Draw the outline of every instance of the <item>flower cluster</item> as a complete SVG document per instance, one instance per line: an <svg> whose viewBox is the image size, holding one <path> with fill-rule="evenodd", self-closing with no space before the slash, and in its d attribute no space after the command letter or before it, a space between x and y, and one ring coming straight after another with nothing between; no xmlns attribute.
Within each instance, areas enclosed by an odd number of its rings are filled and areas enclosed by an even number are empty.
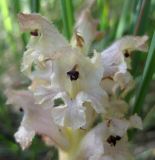
<svg viewBox="0 0 155 160"><path fill-rule="evenodd" d="M129 106L122 98L134 85L134 81L129 71L130 67L130 57L133 50L143 51L147 50L146 42L148 36L126 36L118 40L108 48L100 53L94 52L92 57L88 56L89 47L96 38L98 34L96 30L96 23L91 16L89 9L83 11L75 26L75 32L70 44L47 19L37 14L26 14L22 13L18 15L20 27L23 31L27 31L31 33L31 38L23 57L21 68L22 72L31 80L31 84L27 89L19 90L9 89L5 92L8 98L7 103L17 106L24 114L23 119L19 128L15 135L16 141L21 145L22 149L27 148L31 143L35 134L40 134L45 142L51 145L55 145L61 150L60 157L64 160L64 153L68 153L66 160L121 160L132 159L132 155L128 148L127 130L132 127L142 129L142 121L138 115L126 116ZM96 121L100 116L101 122Z"/></svg>

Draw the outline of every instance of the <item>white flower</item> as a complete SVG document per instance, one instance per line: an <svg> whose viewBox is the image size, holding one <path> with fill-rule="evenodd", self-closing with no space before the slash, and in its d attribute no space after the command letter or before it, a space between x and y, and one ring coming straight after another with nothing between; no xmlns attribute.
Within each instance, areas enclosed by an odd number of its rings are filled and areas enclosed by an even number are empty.
<svg viewBox="0 0 155 160"><path fill-rule="evenodd" d="M121 38L122 39L116 41L116 42L106 49L102 51L101 55L104 68L103 81L102 80L103 86L104 88L105 84L104 86L104 80L108 80L106 79L109 77L113 79L116 85L115 88L118 85L123 89L127 87L130 88L133 82L132 75L131 77L130 73L126 70L130 68L130 64L128 63L130 60L130 56L131 52L135 50L142 51L147 51L147 47L146 42L148 38L147 36L139 37L141 36L128 36ZM112 88L111 90L113 90ZM112 91L111 92L112 94Z"/></svg>
<svg viewBox="0 0 155 160"><path fill-rule="evenodd" d="M70 44L66 40L58 31L58 30L43 17L37 14L19 14L19 22L22 30L30 32L31 38L23 57L22 68L32 83L28 88L30 90L20 90L22 91L8 90L6 93L8 99L7 103L20 107L24 112L23 119L19 128L15 135L15 139L21 145L22 149L28 148L36 134L42 135L47 143L56 145L71 154L71 159L84 160L131 160L132 156L128 148L127 130L132 127L142 129L142 122L139 116L136 114L127 118L125 116L129 107L127 103L121 99L122 93L127 92L133 85L134 80L128 70L130 67L130 55L133 50L146 51L147 48L146 43L148 36L138 37L140 36L127 36L117 41L100 54L95 51L92 57L88 57L88 51L91 44L96 37L96 25L90 14L90 7L82 12L75 26L75 34ZM97 118L101 118L102 122L93 128L94 124L99 123ZM60 103L56 103L59 99Z"/></svg>
<svg viewBox="0 0 155 160"><path fill-rule="evenodd" d="M139 37L141 36L128 36L121 38L122 39L116 41L116 42L106 49L102 51L101 56L102 54L102 61L105 68L104 76L103 77L111 76L117 72L119 71L123 73L126 72L127 67L128 69L125 59L125 57L128 58L126 57L130 58L131 51L137 50L142 51L147 51L147 47L146 42L148 38L147 36Z"/></svg>
<svg viewBox="0 0 155 160"><path fill-rule="evenodd" d="M51 108L44 106L38 105L40 104L35 104L34 98L32 93L28 91L23 90L19 91L12 90L8 90L6 93L8 99L7 103L15 105L21 108L24 112L24 116L18 131L15 133L15 137L17 142L20 143L21 147L24 149L30 145L32 140L35 135L35 134L39 134L48 136L53 142L56 145L64 149L68 147L68 141L62 131L62 128L59 128L53 121L51 114Z"/></svg>
<svg viewBox="0 0 155 160"><path fill-rule="evenodd" d="M34 96L36 97L37 103L43 104L48 102L49 107L52 107L54 99L56 99L57 93L59 96L59 98L63 99L65 104L64 106L60 106L53 109L55 114L52 114L57 123L62 126L65 124L65 126L73 127L75 129L79 128L86 124L85 117L85 108L81 105L86 102L89 102L91 106L98 113L104 113L106 108L108 107L108 97L104 90L100 86L100 82L102 77L103 69L102 64L100 61L100 56L96 54L92 59L84 56L74 49L73 49L71 53L67 52L65 57L61 57L53 61L53 71L51 75L51 85L48 87L38 87L34 92ZM79 113L76 117L70 116L76 114L74 113ZM81 97L80 105L78 102ZM66 94L61 94L61 92L64 93ZM57 116L60 114L62 116ZM67 121L67 116L69 118ZM79 106L81 107L75 107ZM71 123L73 124L68 124ZM79 97L80 94L80 98Z"/></svg>
<svg viewBox="0 0 155 160"><path fill-rule="evenodd" d="M65 39L58 31L46 18L41 16L38 14L26 14L22 13L18 15L18 16L20 27L22 31L28 31L31 33L32 37L27 47L27 51L24 54L22 65L22 71L26 71L29 75L31 71L31 67L33 62L37 63L40 61L42 61L49 58L54 59L58 57L61 52L58 51L62 50L64 47L68 47L69 45L67 41ZM59 53L55 53L58 52L60 52Z"/></svg>
<svg viewBox="0 0 155 160"><path fill-rule="evenodd" d="M129 150L128 145L127 133L127 129L131 127L135 127L136 126L132 124L137 122L135 121L138 121L138 125L136 127L141 128L141 122L140 118L136 115L131 117L130 120L124 119L120 119L114 118L110 120L108 120L103 123L98 124L96 127L86 134L86 135L83 139L80 145L80 149L76 157L77 160L79 159L84 160L129 160L133 159L133 157Z"/></svg>

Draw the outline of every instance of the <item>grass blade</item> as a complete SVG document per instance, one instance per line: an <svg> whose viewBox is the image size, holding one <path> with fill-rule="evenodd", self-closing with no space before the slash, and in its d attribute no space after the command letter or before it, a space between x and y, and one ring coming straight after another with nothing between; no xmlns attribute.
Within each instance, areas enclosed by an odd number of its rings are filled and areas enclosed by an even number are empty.
<svg viewBox="0 0 155 160"><path fill-rule="evenodd" d="M151 42L151 43L148 54L147 58L146 63L142 77L142 79L137 93L134 106L133 111L133 113L141 113L144 101L148 88L153 76L153 74L155 70L154 66L155 62L155 31Z"/></svg>
<svg viewBox="0 0 155 160"><path fill-rule="evenodd" d="M143 35L145 33L146 27L148 23L147 24L148 20L148 17L150 8L151 0L144 0L141 2L140 0L141 5L140 10L139 12L138 10L139 14L137 18L136 25L135 23L134 35Z"/></svg>
<svg viewBox="0 0 155 160"><path fill-rule="evenodd" d="M109 24L109 2L104 0L97 0L97 4L100 12L99 19L100 20L99 24L99 28L100 30L104 30L108 28Z"/></svg>
<svg viewBox="0 0 155 160"><path fill-rule="evenodd" d="M74 12L73 7L72 0L61 0L61 6L62 18L63 22L64 34L68 39L70 39L73 31L74 19Z"/></svg>
<svg viewBox="0 0 155 160"><path fill-rule="evenodd" d="M145 33L148 22L148 17L150 9L151 1L152 0L139 0L138 4L136 5L138 5L138 9L136 15L137 18L136 19L134 26L134 35L143 35ZM141 63L144 56L141 54L134 54L133 58L132 67L133 69L134 67L134 72L133 74L135 78L139 73L139 69L140 63Z"/></svg>
<svg viewBox="0 0 155 160"><path fill-rule="evenodd" d="M13 9L13 13L14 15L13 20L15 20L16 22L17 17L17 13L18 15L21 11L22 13L21 2L20 0L14 0L14 3L12 3ZM22 33L21 37L23 42L23 46L26 46L28 38L25 33Z"/></svg>
<svg viewBox="0 0 155 160"><path fill-rule="evenodd" d="M2 16L3 21L3 25L5 30L7 33L7 43L10 44L11 44L11 48L13 53L16 54L16 44L13 37L12 32L13 34L13 27L12 23L13 24L11 19L10 17L9 10L8 1L6 1L2 0L1 2L0 0L0 8Z"/></svg>
<svg viewBox="0 0 155 160"><path fill-rule="evenodd" d="M30 6L32 14L33 12L38 13L40 10L40 6L41 0L30 0Z"/></svg>
<svg viewBox="0 0 155 160"><path fill-rule="evenodd" d="M128 0L124 1L124 3L123 8L120 19L116 33L116 38L120 38L123 34L126 24L127 20L127 17L128 15L131 2L130 0Z"/></svg>

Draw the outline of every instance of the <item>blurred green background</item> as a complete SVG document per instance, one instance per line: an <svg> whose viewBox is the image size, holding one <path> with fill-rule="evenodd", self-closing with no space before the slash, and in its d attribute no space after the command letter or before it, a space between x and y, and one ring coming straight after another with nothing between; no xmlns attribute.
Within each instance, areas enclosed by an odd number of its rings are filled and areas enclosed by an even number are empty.
<svg viewBox="0 0 155 160"><path fill-rule="evenodd" d="M37 12L48 18L59 30L68 39L70 39L74 29L74 24L76 20L76 15L78 15L82 9L86 7L90 2L90 0L0 0L0 76L0 160L28 160L26 159L35 160L33 159L42 160L57 160L58 156L57 150L53 147L48 147L44 145L39 136L35 138L32 145L26 150L22 151L18 144L16 144L13 135L16 131L22 118L22 113L14 111L13 107L5 105L6 100L4 92L7 87L19 88L24 85L28 85L29 81L20 71L20 64L22 56L29 38L29 34L21 33L19 29L17 18L17 14L21 12L31 13L32 12ZM92 16L99 22L98 31L103 32L103 38L99 41L94 41L92 47L99 51L100 51L107 47L114 41L124 35L142 35L147 34L149 37L149 46L152 40L153 51L155 44L155 37L153 41L152 39L155 28L155 0L96 0L92 8ZM133 62L132 64L133 68L131 71L137 82L136 89L125 98L129 102L136 96L135 103L131 106L134 111L140 113L144 120L144 130L141 132L136 132L132 142L136 149L137 159L142 160L155 160L155 89L155 53L150 51L149 54L141 54L135 53L132 58ZM141 77L145 77L143 81L141 81ZM137 91L144 94L140 95ZM145 68L145 74L143 71Z"/></svg>

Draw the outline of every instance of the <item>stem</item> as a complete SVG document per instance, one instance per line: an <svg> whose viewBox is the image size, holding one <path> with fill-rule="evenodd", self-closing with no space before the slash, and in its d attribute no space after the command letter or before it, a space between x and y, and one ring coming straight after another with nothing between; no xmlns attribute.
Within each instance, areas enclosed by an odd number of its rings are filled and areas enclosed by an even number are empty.
<svg viewBox="0 0 155 160"><path fill-rule="evenodd" d="M138 7L139 5L139 8L137 12L137 16L138 14L136 22L134 26L135 26L134 29L135 27L134 31L134 35L143 35L145 33L146 27L148 21L148 17L150 8L151 0L139 0ZM144 55L138 54L134 54L133 59L132 69L133 68L134 68L134 72L133 74L135 78L138 75L139 71L138 65L139 67L140 65L140 61L141 63L142 57Z"/></svg>
<svg viewBox="0 0 155 160"><path fill-rule="evenodd" d="M122 11L120 20L118 26L116 33L116 38L120 38L123 34L125 28L127 16L128 14L128 12L131 2L130 0L126 0L124 1L123 10Z"/></svg>
<svg viewBox="0 0 155 160"><path fill-rule="evenodd" d="M153 74L155 70L154 66L155 62L155 31L151 42L151 43L148 54L147 58L146 63L142 77L142 79L137 93L134 106L133 111L133 113L141 113L143 105L146 95L148 88L153 76Z"/></svg>
<svg viewBox="0 0 155 160"><path fill-rule="evenodd" d="M41 0L30 0L30 6L32 14L33 12L38 13L40 10L40 4Z"/></svg>
<svg viewBox="0 0 155 160"><path fill-rule="evenodd" d="M135 25L134 35L139 35L140 33L140 35L144 34L144 32L146 27L148 16L149 11L150 7L151 0L143 0L141 5L139 15L137 19L137 23Z"/></svg>
<svg viewBox="0 0 155 160"><path fill-rule="evenodd" d="M72 0L61 0L61 5L62 17L63 23L64 33L67 38L70 39L73 31L74 18L73 11L74 13L73 8Z"/></svg>

